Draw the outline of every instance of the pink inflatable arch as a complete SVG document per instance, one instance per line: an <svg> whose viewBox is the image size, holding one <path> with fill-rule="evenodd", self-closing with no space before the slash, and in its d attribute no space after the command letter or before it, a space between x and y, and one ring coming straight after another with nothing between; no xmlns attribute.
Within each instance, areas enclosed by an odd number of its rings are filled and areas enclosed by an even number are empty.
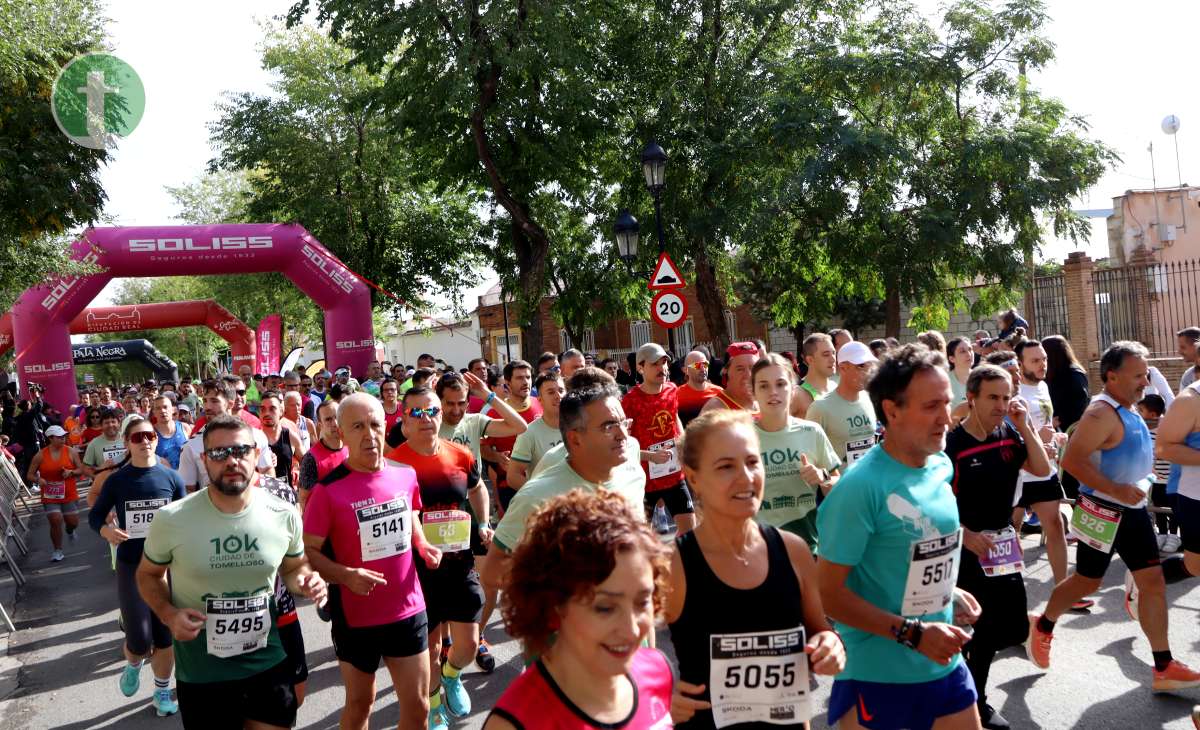
<svg viewBox="0 0 1200 730"><path fill-rule="evenodd" d="M88 308L79 313L70 323L70 334L90 334L124 332L178 327L205 326L229 343L234 372L244 363L254 369L256 365L256 332L213 300L187 300L185 301ZM0 316L0 356L11 349L13 329L11 312Z"/></svg>
<svg viewBox="0 0 1200 730"><path fill-rule="evenodd" d="M74 245L73 258L105 267L102 273L80 277L55 278L24 292L12 309L17 372L25 395L31 382L44 387L47 401L63 410L78 399L70 339L70 324L112 278L247 273L282 272L324 311L326 360L331 367L348 366L354 375L362 378L375 352L369 288L301 226L292 224L223 224L206 226L91 228Z"/></svg>

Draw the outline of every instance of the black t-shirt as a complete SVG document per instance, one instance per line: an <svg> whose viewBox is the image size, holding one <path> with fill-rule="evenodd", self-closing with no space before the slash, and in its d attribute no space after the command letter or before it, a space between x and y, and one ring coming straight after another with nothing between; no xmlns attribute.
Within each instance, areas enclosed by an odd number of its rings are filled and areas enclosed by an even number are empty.
<svg viewBox="0 0 1200 730"><path fill-rule="evenodd" d="M277 497L294 506L299 504L294 490L285 480L275 477L271 477L260 474L256 485ZM274 596L275 596L278 614L282 617L296 612L297 608L294 600L289 592L281 575L277 574Z"/></svg>
<svg viewBox="0 0 1200 730"><path fill-rule="evenodd" d="M981 443L961 425L951 431L947 438L945 453L952 461L954 468L952 486L955 493L962 526L971 531L1000 530L1010 524L1018 476L1027 458L1026 444L1015 428L1006 420Z"/></svg>

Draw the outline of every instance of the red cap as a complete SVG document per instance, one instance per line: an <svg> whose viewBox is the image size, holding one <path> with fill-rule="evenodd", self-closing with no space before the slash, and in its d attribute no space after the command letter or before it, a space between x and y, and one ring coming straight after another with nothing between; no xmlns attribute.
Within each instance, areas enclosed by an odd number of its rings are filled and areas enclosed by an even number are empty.
<svg viewBox="0 0 1200 730"><path fill-rule="evenodd" d="M758 347L754 343L744 341L731 343L727 348L726 353L727 358L732 358L741 355L758 355Z"/></svg>

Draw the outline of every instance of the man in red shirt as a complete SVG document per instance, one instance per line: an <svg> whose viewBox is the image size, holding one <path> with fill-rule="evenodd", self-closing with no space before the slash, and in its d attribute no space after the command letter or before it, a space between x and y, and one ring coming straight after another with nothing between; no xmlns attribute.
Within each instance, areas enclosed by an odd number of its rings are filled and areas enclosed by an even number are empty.
<svg viewBox="0 0 1200 730"><path fill-rule="evenodd" d="M399 383L391 377L385 377L380 386L380 398L384 409L386 433L390 433L394 425L400 420L402 412L399 397Z"/></svg>
<svg viewBox="0 0 1200 730"><path fill-rule="evenodd" d="M674 517L679 535L696 527L694 507L680 464L677 442L684 430L678 415L678 387L670 381L668 372L670 357L658 343L647 343L637 351L637 367L643 378L643 382L629 391L622 400L622 406L627 417L633 420L631 432L640 445L642 466L647 473L645 504L647 519L650 519L658 502L662 501L666 510Z"/></svg>
<svg viewBox="0 0 1200 730"><path fill-rule="evenodd" d="M525 360L514 360L506 364L503 372L509 393L504 399L505 403L513 408L527 423L531 423L543 414L543 410L540 403L531 397L533 373L533 367ZM485 460L496 466L494 482L501 515L516 491L507 482L507 471L516 436L484 438L481 444L481 454ZM488 414L497 420L502 420L501 415L490 410Z"/></svg>
<svg viewBox="0 0 1200 730"><path fill-rule="evenodd" d="M678 414L684 428L699 415L702 408L709 399L722 392L722 388L708 381L707 376L710 365L707 355L703 351L694 350L686 356L684 366L686 381L684 385L678 388Z"/></svg>

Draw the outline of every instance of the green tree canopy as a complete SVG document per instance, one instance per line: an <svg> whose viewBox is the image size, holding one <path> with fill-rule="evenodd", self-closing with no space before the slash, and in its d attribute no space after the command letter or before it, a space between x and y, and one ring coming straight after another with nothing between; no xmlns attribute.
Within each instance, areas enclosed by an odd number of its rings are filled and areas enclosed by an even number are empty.
<svg viewBox="0 0 1200 730"><path fill-rule="evenodd" d="M108 160L108 152L77 146L58 130L51 112L50 101L53 81L61 68L74 56L90 51L103 50L104 34L100 5L96 0L0 0L0 145L0 261L0 306L7 310L23 290L54 273L81 273L87 270L69 262L70 232L97 220L106 197L99 180L100 165Z"/></svg>
<svg viewBox="0 0 1200 730"><path fill-rule="evenodd" d="M248 172L245 187L239 191L242 215L253 221L299 221L352 270L386 288L418 310L427 308L432 295L440 294L456 298L460 290L473 282L474 270L482 260L482 228L474 197L457 186L437 186L421 180L406 141L389 127L379 105L385 78L351 62L351 51L308 26L285 30L269 26L263 58L264 66L276 74L272 95L237 94L221 105L221 117L210 129L217 153L211 170ZM395 300L375 298L376 303L398 310Z"/></svg>
<svg viewBox="0 0 1200 730"><path fill-rule="evenodd" d="M963 305L954 284L981 279L1009 289L1021 283L1047 228L1076 240L1085 233L1085 223L1072 212L1072 204L1116 158L1111 149L1088 137L1086 122L1070 114L1060 101L1042 96L1028 83L1026 74L1051 62L1054 50L1043 34L1047 20L1041 0L1012 0L995 9L986 2L963 0L948 6L938 29L907 3L881 3L848 19L839 35L796 51L769 140L779 151L785 175L766 179L755 234L744 239L743 259L759 261L773 282L809 282L809 287L761 300L774 320L788 324L821 318L830 300L819 288L828 282L866 296L886 296L889 334L899 334L900 298L919 304L922 323L941 320L931 312ZM791 236L764 235L788 227ZM980 301L1002 300L994 291Z"/></svg>

